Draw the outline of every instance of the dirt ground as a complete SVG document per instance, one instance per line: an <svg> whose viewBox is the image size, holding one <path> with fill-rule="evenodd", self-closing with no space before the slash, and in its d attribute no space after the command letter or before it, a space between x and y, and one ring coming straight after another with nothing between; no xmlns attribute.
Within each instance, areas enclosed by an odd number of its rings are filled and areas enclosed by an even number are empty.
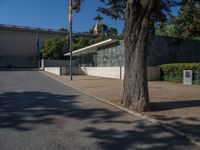
<svg viewBox="0 0 200 150"><path fill-rule="evenodd" d="M149 84L149 91L151 106L151 111L143 114L151 116L163 122L171 125L186 133L198 138L200 138L200 85L195 85L189 86L177 83L166 82L160 81L150 81ZM123 80L106 78L99 77L85 76L74 76L74 80L72 81L69 80L69 77L65 76L59 76L44 72L44 73L61 80L78 88L96 96L103 98L116 104L120 105L120 101L122 97L123 89Z"/></svg>

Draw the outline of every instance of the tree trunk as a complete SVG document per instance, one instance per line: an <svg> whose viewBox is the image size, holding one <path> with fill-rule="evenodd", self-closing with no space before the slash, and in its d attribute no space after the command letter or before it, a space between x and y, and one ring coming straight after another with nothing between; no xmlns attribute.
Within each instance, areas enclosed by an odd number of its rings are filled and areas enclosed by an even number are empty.
<svg viewBox="0 0 200 150"><path fill-rule="evenodd" d="M149 97L148 93L147 70L147 66L146 62L147 56L147 46L148 42L149 26L150 16L156 0L128 0L126 8L125 17L125 65L124 88L122 102L121 102L123 106L127 107L136 111L149 111Z"/></svg>

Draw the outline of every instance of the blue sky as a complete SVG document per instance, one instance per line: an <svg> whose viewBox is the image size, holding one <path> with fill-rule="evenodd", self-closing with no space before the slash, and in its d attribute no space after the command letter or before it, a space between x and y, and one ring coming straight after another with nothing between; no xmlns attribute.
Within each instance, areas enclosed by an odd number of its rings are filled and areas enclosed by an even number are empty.
<svg viewBox="0 0 200 150"><path fill-rule="evenodd" d="M37 27L54 29L67 28L68 30L68 0L0 0L0 24L18 25L23 26ZM81 9L80 13L75 13L73 17L73 30L76 31L80 32L89 31L95 24L94 17L98 14L96 10L97 10L98 6L102 5L104 4L99 1L101 0L86 0L83 3L82 9ZM117 21L113 20L107 16L103 15L104 20L101 22L107 24L108 26L117 28L120 34L122 32L124 24L123 21ZM172 10L176 13L177 9L178 8L176 8Z"/></svg>
<svg viewBox="0 0 200 150"><path fill-rule="evenodd" d="M64 28L68 28L68 0L0 0L0 24L19 25L23 26L38 27L56 29ZM78 14L74 14L73 18L73 30L76 31L87 31L92 28L93 25L95 25L94 17L97 16L97 7L103 4L98 0L86 0L83 4L82 10ZM116 28L121 32L123 29L123 24L125 24L121 21L117 21L113 20L106 16L102 16L104 17L104 20L101 22Z"/></svg>

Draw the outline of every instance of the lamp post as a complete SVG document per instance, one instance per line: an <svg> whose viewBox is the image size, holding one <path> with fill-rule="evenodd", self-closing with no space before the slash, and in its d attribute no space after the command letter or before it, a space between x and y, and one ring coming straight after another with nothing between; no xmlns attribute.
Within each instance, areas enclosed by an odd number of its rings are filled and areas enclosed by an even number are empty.
<svg viewBox="0 0 200 150"><path fill-rule="evenodd" d="M70 37L70 78L71 82L73 79L72 74L73 76L72 63L72 17L73 9L72 11L73 7L72 0L69 0L69 23Z"/></svg>

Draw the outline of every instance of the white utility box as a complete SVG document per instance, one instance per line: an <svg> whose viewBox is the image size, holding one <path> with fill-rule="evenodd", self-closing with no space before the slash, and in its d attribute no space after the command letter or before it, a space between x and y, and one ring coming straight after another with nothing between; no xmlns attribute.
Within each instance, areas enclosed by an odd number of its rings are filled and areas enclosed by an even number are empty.
<svg viewBox="0 0 200 150"><path fill-rule="evenodd" d="M192 70L184 70L183 73L183 84L188 85L192 85L193 74Z"/></svg>

